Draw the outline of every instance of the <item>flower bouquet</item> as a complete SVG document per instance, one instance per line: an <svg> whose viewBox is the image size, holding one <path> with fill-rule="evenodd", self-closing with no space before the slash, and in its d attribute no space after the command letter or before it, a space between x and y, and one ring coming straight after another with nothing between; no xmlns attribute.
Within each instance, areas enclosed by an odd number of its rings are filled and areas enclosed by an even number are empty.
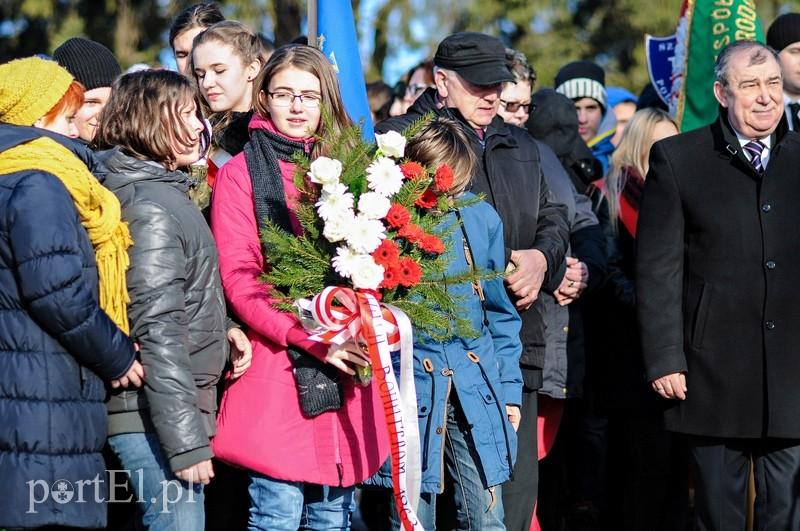
<svg viewBox="0 0 800 531"><path fill-rule="evenodd" d="M269 223L261 235L270 267L263 279L274 288L277 308L297 313L315 341L340 345L349 339L358 344L372 365L355 376L364 385L369 385L374 373L383 402L391 441L395 499L405 529L420 529L413 511L419 492L419 446L413 371L411 321L418 332L440 342L454 336L475 336L470 323L458 313L460 302L446 291L447 284L479 281L480 272L471 271L458 276L447 276L448 254L440 222L454 208L468 204L447 196L454 178L450 167L427 168L404 157L405 142L424 127L430 117L424 117L410 126L403 135L393 132L376 136L376 145L363 142L358 127L348 128L336 138L317 138L327 145L330 156L310 160L305 156L297 156L295 182L301 198L291 206L302 226L303 234L293 235ZM401 378L399 388L390 362L392 351L400 351Z"/></svg>

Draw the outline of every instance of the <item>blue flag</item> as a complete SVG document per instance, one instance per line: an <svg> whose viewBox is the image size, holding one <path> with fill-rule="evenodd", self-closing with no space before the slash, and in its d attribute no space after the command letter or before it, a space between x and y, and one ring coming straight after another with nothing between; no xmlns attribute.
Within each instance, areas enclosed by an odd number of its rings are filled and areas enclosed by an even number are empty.
<svg viewBox="0 0 800 531"><path fill-rule="evenodd" d="M677 35L673 35L668 37L654 37L646 34L645 39L646 58L648 70L652 84L656 89L661 100L668 106L673 83L673 65L677 40Z"/></svg>
<svg viewBox="0 0 800 531"><path fill-rule="evenodd" d="M337 73L342 95L347 112L356 123L362 123L363 137L367 140L373 140L374 133L368 101L351 3L349 0L317 0L318 31L318 45L322 52L327 56Z"/></svg>

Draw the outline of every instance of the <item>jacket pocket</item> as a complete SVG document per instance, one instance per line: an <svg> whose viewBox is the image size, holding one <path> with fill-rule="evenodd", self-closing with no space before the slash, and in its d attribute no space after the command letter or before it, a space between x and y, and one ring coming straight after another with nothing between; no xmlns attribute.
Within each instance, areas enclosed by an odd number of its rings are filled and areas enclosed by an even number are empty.
<svg viewBox="0 0 800 531"><path fill-rule="evenodd" d="M473 440L478 444L484 444L488 446L493 446L500 464L506 463L510 455L508 436L506 425L506 414L504 404L500 403L490 387L485 384L478 384L474 388L486 417L486 421L473 426ZM478 448L478 453L482 455L488 455L482 452ZM484 470L489 463L483 463ZM485 451L491 451L487 447Z"/></svg>
<svg viewBox="0 0 800 531"><path fill-rule="evenodd" d="M712 287L710 283L703 282L700 286L700 291L695 308L694 317L692 321L691 342L692 347L699 350L703 344L703 340L708 319L710 303L712 294Z"/></svg>
<svg viewBox="0 0 800 531"><path fill-rule="evenodd" d="M418 420L420 433L424 435L420 442L422 446L421 451L421 462L422 470L425 471L428 467L428 456L431 438L434 436L431 432L431 427L432 418L431 411L433 407L431 395L422 394L417 392L418 414Z"/></svg>

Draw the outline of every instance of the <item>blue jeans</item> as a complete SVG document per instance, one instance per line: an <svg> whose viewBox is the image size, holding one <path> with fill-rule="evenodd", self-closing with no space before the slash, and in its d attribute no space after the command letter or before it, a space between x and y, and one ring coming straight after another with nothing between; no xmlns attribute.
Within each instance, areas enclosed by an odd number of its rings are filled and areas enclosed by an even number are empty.
<svg viewBox="0 0 800 531"><path fill-rule="evenodd" d="M253 531L295 531L299 530L322 531L346 531L350 529L352 512L355 510L354 487L331 487L307 483L276 480L257 473L250 472L251 482L249 488L251 503L248 530Z"/></svg>
<svg viewBox="0 0 800 531"><path fill-rule="evenodd" d="M107 441L119 459L128 474L130 483L139 508L142 513L142 524L150 531L192 531L203 530L205 523L203 484L191 484L178 480L171 470L155 433L129 433L112 436Z"/></svg>
<svg viewBox="0 0 800 531"><path fill-rule="evenodd" d="M458 531L505 531L501 485L485 488L482 476L476 464L479 458L475 450L466 419L456 396L452 394L448 405L444 455L445 481L453 483L457 526ZM436 529L436 493L422 493L416 513L424 529L431 530ZM391 513L392 529L401 529L393 496L391 502Z"/></svg>

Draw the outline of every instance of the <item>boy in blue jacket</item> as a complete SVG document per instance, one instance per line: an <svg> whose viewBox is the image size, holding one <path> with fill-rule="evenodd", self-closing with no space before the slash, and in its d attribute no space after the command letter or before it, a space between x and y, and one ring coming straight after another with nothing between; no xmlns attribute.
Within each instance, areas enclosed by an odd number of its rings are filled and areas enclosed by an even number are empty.
<svg viewBox="0 0 800 531"><path fill-rule="evenodd" d="M505 530L500 485L510 478L516 456L516 429L519 424L522 382L519 360L522 348L519 336L521 320L506 292L502 276L491 279L447 286L448 293L463 300L462 315L468 318L478 336L472 338L458 337L442 343L415 332L414 372L418 406L422 470L421 497L416 514L425 529L435 529L435 497L444 490L445 482L454 482L457 529ZM458 275L473 268L480 272L502 272L505 268L505 259L502 223L494 209L482 200L448 213L443 222L444 233L450 236L445 246L450 254L447 275ZM462 198L475 197L466 190L476 164L476 158L460 125L453 120L441 117L432 121L407 144L405 153L408 158L434 169L445 163L453 170L454 182L450 195ZM393 527L398 528L399 522L393 513Z"/></svg>

